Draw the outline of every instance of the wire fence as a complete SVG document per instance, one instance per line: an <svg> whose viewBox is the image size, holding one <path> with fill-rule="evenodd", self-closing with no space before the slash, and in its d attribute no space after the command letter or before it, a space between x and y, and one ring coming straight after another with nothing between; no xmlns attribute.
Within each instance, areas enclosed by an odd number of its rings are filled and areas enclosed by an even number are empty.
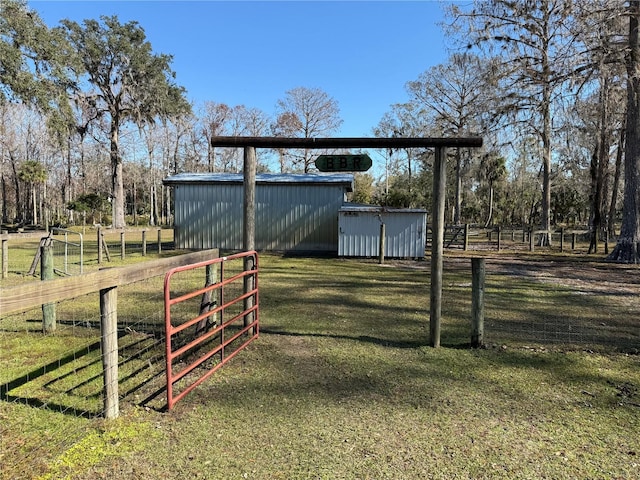
<svg viewBox="0 0 640 480"><path fill-rule="evenodd" d="M557 257L552 260L528 260L524 258L494 255L486 257L486 282L484 296L484 343L489 346L515 345L536 348L561 348L633 353L640 351L640 331L637 321L640 316L640 286L638 266L575 261L570 258ZM472 284L468 283L453 283L446 287L443 296L447 304L444 314L462 319L469 317L470 289ZM449 257L445 263L445 271L457 278L471 278L471 263L468 257Z"/></svg>
<svg viewBox="0 0 640 480"><path fill-rule="evenodd" d="M0 347L12 351L11 366L0 369L0 425L2 478L36 478L37 466L25 467L25 459L37 458L40 462L48 463L84 436L89 419L105 416L103 372L104 357L112 352L101 350L100 309L97 295L87 295L83 297L56 303L56 332L42 334L42 311L37 309L3 318L0 325ZM161 281L151 279L119 289L120 303L125 308L120 313L123 321L118 330L118 344L117 348L120 396L124 410L138 404L162 389L164 367L161 328L163 304ZM37 419L43 423L27 429L28 435L22 437L20 427L5 419L26 418L23 409L35 407L41 412L50 411L51 415L40 414L26 417ZM140 306L140 296L144 296L144 307ZM44 435L33 434L41 429L45 431Z"/></svg>
<svg viewBox="0 0 640 480"><path fill-rule="evenodd" d="M57 276L76 275L105 266L117 266L134 259L157 256L174 249L173 229L131 229L127 230L97 229L87 229L84 233L80 231L52 228L50 233L42 231L25 234L0 234L2 245L2 275L0 279L0 287L4 283L11 285L16 282L31 281L41 273L38 267L41 246L44 238L48 238L54 250L54 268Z"/></svg>
<svg viewBox="0 0 640 480"><path fill-rule="evenodd" d="M121 409L126 411L137 406L161 410L165 405L164 318L163 277L156 276L118 286L118 322L116 348L107 348L101 329L102 318L100 296L93 292L56 302L56 331L43 335L43 313L40 307L11 315L0 314L0 351L12 354L0 356L0 478L35 478L59 454L82 438L93 419L107 415L104 399L104 364L107 356L116 354L119 373L116 382ZM557 346L612 351L638 352L640 348L640 329L636 326L640 313L640 284L637 266L578 265L574 262L529 262L497 257L487 260L487 273L485 319L485 343L490 346L517 345L537 349ZM455 317L461 329L466 328L465 320L469 315L469 302L460 300L470 291L467 283L445 284L445 317ZM470 261L465 259L447 259L444 272L463 273L455 279L469 278ZM203 286L202 273L175 285L177 293ZM443 337L450 335L449 325L444 325ZM113 232L113 243L117 245L119 233ZM30 252L39 243L36 238ZM38 414L28 413L35 407Z"/></svg>

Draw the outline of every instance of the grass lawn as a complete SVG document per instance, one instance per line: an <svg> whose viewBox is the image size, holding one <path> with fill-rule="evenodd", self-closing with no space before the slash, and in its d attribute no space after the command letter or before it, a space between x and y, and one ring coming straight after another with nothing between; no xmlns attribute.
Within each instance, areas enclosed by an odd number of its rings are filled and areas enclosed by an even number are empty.
<svg viewBox="0 0 640 480"><path fill-rule="evenodd" d="M428 348L429 263L400 262L382 266L373 261L327 258L313 259L262 255L260 279L261 337L169 412L162 412L132 396L123 399L123 414L117 421L90 419L0 400L0 478L86 479L105 478L353 479L640 478L640 357L632 350L619 351L600 344L577 347L532 344L530 339L501 341L483 350L469 350L470 262L456 262L444 274L442 349ZM555 279L534 280L506 274L504 269L487 279L487 322L534 324L542 318L555 321L570 316L599 322L613 311L628 318L631 342L637 338L638 298L631 295L613 303L610 295L596 292L585 301L569 301L571 291L584 291L584 285L556 287ZM96 339L90 336L63 339L64 331L41 339L35 333L16 341L22 333L3 328L4 319L0 321L0 380L4 383L24 373L25 368L11 359L24 354L25 342L38 351L40 365L63 355L65 343L85 344ZM40 384L30 394L44 396ZM41 346L44 340L51 346L50 354Z"/></svg>

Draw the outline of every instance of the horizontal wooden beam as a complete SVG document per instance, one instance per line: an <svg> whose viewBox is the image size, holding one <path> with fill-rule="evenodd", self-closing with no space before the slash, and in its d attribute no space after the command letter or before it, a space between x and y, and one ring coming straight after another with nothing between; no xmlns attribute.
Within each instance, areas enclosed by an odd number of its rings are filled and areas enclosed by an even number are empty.
<svg viewBox="0 0 640 480"><path fill-rule="evenodd" d="M264 137L220 136L216 136L211 138L211 145L215 147L231 147L280 148L326 149L335 148L417 148L450 147L481 147L483 142L481 137L440 138L406 137L393 137L387 138L365 137L310 138Z"/></svg>
<svg viewBox="0 0 640 480"><path fill-rule="evenodd" d="M165 274L169 270L175 267L200 262L219 257L219 249L210 249L151 261L124 267L108 268L82 275L66 277L43 281L36 281L22 285L0 289L0 318L5 315L22 312L39 306L43 304L67 300L109 288L128 284Z"/></svg>

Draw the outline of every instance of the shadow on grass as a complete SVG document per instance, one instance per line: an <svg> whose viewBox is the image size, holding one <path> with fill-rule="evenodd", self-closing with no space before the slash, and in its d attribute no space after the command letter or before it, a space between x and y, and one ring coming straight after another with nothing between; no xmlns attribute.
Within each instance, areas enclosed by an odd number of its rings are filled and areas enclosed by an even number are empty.
<svg viewBox="0 0 640 480"><path fill-rule="evenodd" d="M0 400L8 402L16 402L25 404L34 407L42 408L70 415L89 418L97 415L97 413L81 409L77 409L71 406L47 402L38 398L15 395L10 394L11 391L27 384L47 374L55 371L68 364L88 355L92 352L100 349L100 342L94 342L88 346L70 353L63 357L55 360L32 371L8 382L0 386Z"/></svg>
<svg viewBox="0 0 640 480"><path fill-rule="evenodd" d="M100 340L85 347L78 349L5 383L0 386L0 401L19 403L68 415L85 418L93 418L102 415L102 406L100 402L103 392L103 379ZM121 341L119 349L119 372L120 401L141 395L146 395L145 399L134 403L144 405L164 392L164 386L157 390L158 381L164 376L164 341L149 335L140 337L121 331L118 336Z"/></svg>
<svg viewBox="0 0 640 480"><path fill-rule="evenodd" d="M331 334L317 333L310 333L294 332L269 328L261 328L260 332L265 334L295 337L309 337L328 338L350 340L364 342L386 347L406 349L410 349L422 347L428 345L428 342L420 341L396 341L387 339L368 336L364 335L354 336Z"/></svg>

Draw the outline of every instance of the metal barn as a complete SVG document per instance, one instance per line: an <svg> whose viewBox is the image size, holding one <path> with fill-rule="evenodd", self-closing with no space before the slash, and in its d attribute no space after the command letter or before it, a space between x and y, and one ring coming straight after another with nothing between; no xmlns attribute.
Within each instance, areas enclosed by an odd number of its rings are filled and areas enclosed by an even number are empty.
<svg viewBox="0 0 640 480"><path fill-rule="evenodd" d="M425 209L400 209L363 205L347 204L340 209L338 219L339 231L338 256L372 257L379 256L381 224L385 223L385 257L396 258L421 258L425 257L426 237L426 226L427 214Z"/></svg>
<svg viewBox="0 0 640 480"><path fill-rule="evenodd" d="M256 178L256 234L255 245L258 250L277 251L308 251L336 253L338 249L338 211L346 201L346 193L353 190L353 174L258 174ZM193 249L218 248L228 250L241 250L243 245L243 174L187 173L167 177L163 182L174 189L174 235L176 248Z"/></svg>

